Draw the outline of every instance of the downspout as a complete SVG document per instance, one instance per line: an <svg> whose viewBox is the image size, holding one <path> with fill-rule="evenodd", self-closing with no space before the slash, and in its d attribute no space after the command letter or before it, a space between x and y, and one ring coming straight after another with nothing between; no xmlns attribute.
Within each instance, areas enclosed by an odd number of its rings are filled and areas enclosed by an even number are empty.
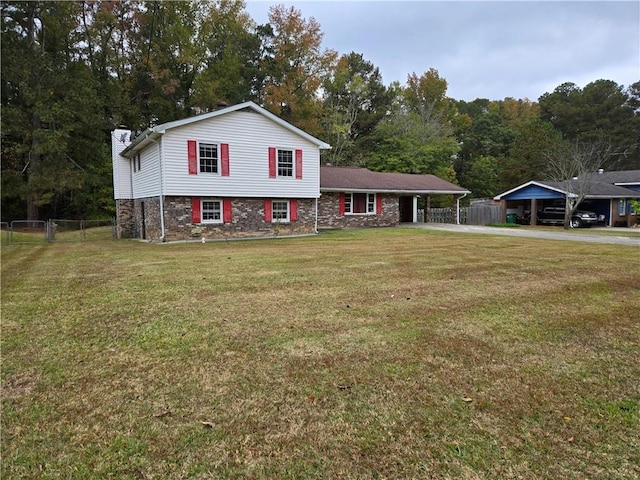
<svg viewBox="0 0 640 480"><path fill-rule="evenodd" d="M165 234L164 209L163 179L162 151L160 142L157 141L152 138L148 137L151 141L155 143L158 147L159 172L160 176L160 217L161 235L160 239L163 243L166 241Z"/></svg>
<svg viewBox="0 0 640 480"><path fill-rule="evenodd" d="M318 234L318 202L319 198L317 196L315 199L315 231L314 233Z"/></svg>
<svg viewBox="0 0 640 480"><path fill-rule="evenodd" d="M457 212L456 213L456 224L459 225L460 225L460 200L469 194L467 193L466 193L461 196L462 197L457 198L456 203Z"/></svg>

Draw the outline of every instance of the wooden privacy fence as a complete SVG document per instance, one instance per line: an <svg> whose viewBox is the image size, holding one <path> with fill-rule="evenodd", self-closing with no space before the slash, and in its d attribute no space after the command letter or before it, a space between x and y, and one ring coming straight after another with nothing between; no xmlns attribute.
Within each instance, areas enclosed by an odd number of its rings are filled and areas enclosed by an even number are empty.
<svg viewBox="0 0 640 480"><path fill-rule="evenodd" d="M504 222L502 209L500 205L472 205L474 206L460 208L460 224L475 225L484 225ZM450 207L448 208L434 208L428 209L428 223L455 223L455 209ZM418 221L424 221L424 210L418 211Z"/></svg>

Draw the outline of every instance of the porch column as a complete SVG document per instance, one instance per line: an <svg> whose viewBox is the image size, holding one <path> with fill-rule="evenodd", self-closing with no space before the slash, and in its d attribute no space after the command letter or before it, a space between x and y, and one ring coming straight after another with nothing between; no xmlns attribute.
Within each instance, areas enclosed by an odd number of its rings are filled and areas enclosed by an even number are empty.
<svg viewBox="0 0 640 480"><path fill-rule="evenodd" d="M537 225L537 201L535 198L531 200L530 221L530 225L533 226Z"/></svg>
<svg viewBox="0 0 640 480"><path fill-rule="evenodd" d="M462 198L462 195L455 195L454 193L453 198L454 202L453 215L453 224L459 224L459 199Z"/></svg>
<svg viewBox="0 0 640 480"><path fill-rule="evenodd" d="M429 221L429 217L428 219L429 214L430 204L430 195L425 195L424 197L425 201L424 210L424 223L428 223Z"/></svg>
<svg viewBox="0 0 640 480"><path fill-rule="evenodd" d="M413 198L412 218L412 223L417 223L418 217L418 197L416 194Z"/></svg>

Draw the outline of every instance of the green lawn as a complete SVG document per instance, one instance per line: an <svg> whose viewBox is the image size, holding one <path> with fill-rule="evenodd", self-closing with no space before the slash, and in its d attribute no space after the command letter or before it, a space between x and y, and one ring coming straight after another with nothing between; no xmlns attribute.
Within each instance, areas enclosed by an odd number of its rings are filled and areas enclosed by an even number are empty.
<svg viewBox="0 0 640 480"><path fill-rule="evenodd" d="M396 228L392 229L330 232L309 238L178 244L153 244L119 241L2 246L2 385L1 478L6 479L39 478L173 478L326 479L411 478L492 479L638 479L640 470L640 253L638 248Z"/></svg>

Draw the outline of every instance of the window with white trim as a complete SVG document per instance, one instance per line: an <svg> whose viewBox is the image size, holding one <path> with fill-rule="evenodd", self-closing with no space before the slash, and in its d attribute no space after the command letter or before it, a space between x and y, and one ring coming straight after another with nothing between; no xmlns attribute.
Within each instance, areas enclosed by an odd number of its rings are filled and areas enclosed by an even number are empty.
<svg viewBox="0 0 640 480"><path fill-rule="evenodd" d="M209 143L199 143L199 169L200 173L219 173L218 158L218 145Z"/></svg>
<svg viewBox="0 0 640 480"><path fill-rule="evenodd" d="M376 193L345 193L345 214L376 214Z"/></svg>
<svg viewBox="0 0 640 480"><path fill-rule="evenodd" d="M618 216L624 216L627 214L626 211L626 199L619 199L618 201L617 208L617 212Z"/></svg>
<svg viewBox="0 0 640 480"><path fill-rule="evenodd" d="M289 213L289 201L284 201L274 200L272 203L272 222L288 222L290 218Z"/></svg>
<svg viewBox="0 0 640 480"><path fill-rule="evenodd" d="M140 171L141 169L141 161L140 154L138 154L134 157L133 158L133 171L136 172Z"/></svg>
<svg viewBox="0 0 640 480"><path fill-rule="evenodd" d="M294 154L293 150L283 149L277 149L277 175L279 176L292 177L294 169Z"/></svg>
<svg viewBox="0 0 640 480"><path fill-rule="evenodd" d="M222 200L217 200L206 199L201 201L201 223L222 223L223 219L222 214Z"/></svg>

